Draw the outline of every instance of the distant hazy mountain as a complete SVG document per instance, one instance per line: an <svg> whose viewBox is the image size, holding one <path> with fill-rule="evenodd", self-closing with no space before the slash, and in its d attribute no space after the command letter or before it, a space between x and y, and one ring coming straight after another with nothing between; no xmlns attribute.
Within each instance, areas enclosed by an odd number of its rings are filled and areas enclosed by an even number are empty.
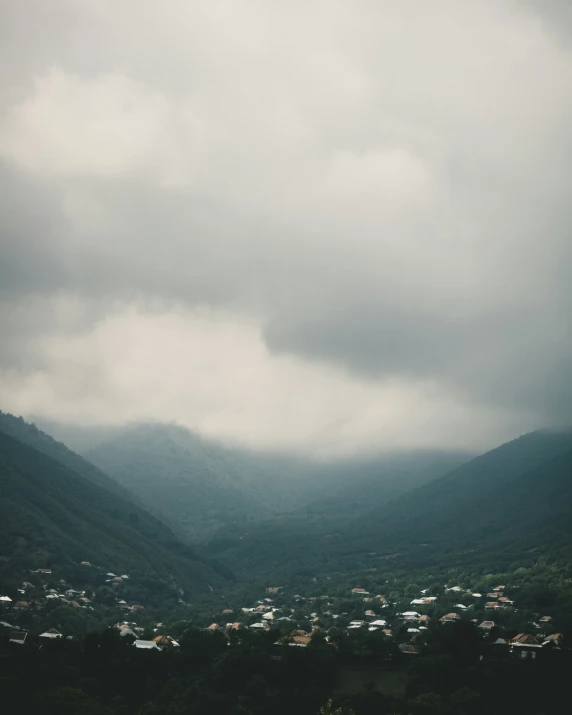
<svg viewBox="0 0 572 715"><path fill-rule="evenodd" d="M428 482L372 509L362 511L359 517L339 521L335 530L330 522L319 517L303 522L286 520L269 521L247 531L219 533L211 544L211 552L229 560L240 570L290 567L310 571L322 571L383 565L386 557L396 555L396 563L409 568L415 564L484 562L491 566L520 558L527 552L554 557L561 555L572 557L572 431L542 432L528 434L501 446L455 469L445 476Z"/></svg>
<svg viewBox="0 0 572 715"><path fill-rule="evenodd" d="M227 583L227 572L199 558L192 549L180 542L165 525L122 495L107 488L107 477L91 466L92 479L77 471L90 472L90 465L23 421L3 413L0 423L0 551L3 557L0 575L9 576L11 569L33 568L55 565L64 568L79 564L82 560L129 573L142 580L146 578L165 584L176 582L188 593L196 593ZM35 441L42 447L60 456L60 460L30 446L30 441ZM6 433L5 428L24 437L22 441Z"/></svg>
<svg viewBox="0 0 572 715"><path fill-rule="evenodd" d="M118 430L111 438L86 452L87 458L162 514L171 522L194 538L200 538L223 523L271 514L271 507L279 501L271 483L265 483L263 474L253 474L260 468L244 456L201 439L183 428L169 425L139 425Z"/></svg>
<svg viewBox="0 0 572 715"><path fill-rule="evenodd" d="M59 437L81 449L86 458L140 498L148 507L165 517L175 528L195 539L204 539L228 523L242 524L287 512L320 514L333 518L346 517L385 503L408 490L445 473L468 459L469 455L456 453L422 452L320 462L290 454L258 453L229 447L200 437L184 428L172 425L148 424L115 429L109 428L85 429L52 424L51 428Z"/></svg>

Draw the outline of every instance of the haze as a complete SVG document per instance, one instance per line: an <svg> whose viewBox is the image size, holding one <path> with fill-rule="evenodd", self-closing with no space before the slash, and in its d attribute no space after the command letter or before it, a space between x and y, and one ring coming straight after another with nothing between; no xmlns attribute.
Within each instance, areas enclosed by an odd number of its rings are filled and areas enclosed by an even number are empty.
<svg viewBox="0 0 572 715"><path fill-rule="evenodd" d="M570 190L572 183L572 18L568 3L503 0L368 1L187 1L3 0L0 11L0 402L3 410L85 425L115 425L135 421L177 422L210 437L256 449L286 449L310 455L345 455L408 448L484 449L532 428L571 423L572 385Z"/></svg>

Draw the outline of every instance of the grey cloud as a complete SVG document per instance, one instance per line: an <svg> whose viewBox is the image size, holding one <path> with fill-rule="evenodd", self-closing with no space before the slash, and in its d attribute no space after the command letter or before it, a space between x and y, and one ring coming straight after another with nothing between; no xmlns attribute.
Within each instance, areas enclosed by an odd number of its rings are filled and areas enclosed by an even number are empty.
<svg viewBox="0 0 572 715"><path fill-rule="evenodd" d="M37 345L40 335L87 332L134 301L151 313L205 306L255 320L272 354L340 367L348 380L428 382L465 403L532 414L538 422L565 421L571 417L572 339L568 325L572 294L566 270L571 260L569 189L571 180L572 62L563 41L570 18L568 3L526 1L516 9L512 3L443 0L429 12L415 3L367 2L296 5L244 2L213 15L207 3L175 2L170 16L151 2L59 2L38 4L38 16L28 27L30 10L15 2L6 2L2 52L16 73L0 72L0 152L7 160L0 174L1 241L0 285L1 365L31 373L46 362Z"/></svg>

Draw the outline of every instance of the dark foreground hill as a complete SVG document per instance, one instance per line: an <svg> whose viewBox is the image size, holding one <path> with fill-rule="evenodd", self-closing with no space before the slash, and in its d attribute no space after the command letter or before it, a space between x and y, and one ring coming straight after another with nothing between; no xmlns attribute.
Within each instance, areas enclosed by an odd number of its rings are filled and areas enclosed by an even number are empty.
<svg viewBox="0 0 572 715"><path fill-rule="evenodd" d="M228 584L228 571L199 558L192 549L177 540L169 528L134 503L103 486L105 475L99 476L100 484L95 483L63 463L0 431L0 552L3 558L0 567L0 578L7 578L10 574L40 567L57 568L64 574L82 561L87 561L118 573L128 573L152 589L164 584L187 593L199 593Z"/></svg>

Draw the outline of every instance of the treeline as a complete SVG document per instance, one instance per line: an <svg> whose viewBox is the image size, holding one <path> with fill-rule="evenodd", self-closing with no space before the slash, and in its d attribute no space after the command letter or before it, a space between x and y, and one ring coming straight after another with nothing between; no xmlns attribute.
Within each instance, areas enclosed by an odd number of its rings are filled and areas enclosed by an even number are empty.
<svg viewBox="0 0 572 715"><path fill-rule="evenodd" d="M41 642L31 637L23 646L8 642L8 634L0 636L0 690L5 711L41 712L50 715L162 715L166 713L185 715L316 715L321 711L360 715L548 715L560 713L568 697L567 675L572 664L568 650L550 651L532 662L512 658L507 651L483 641L475 627L465 622L431 629L419 655L405 655L379 632L364 632L327 639L324 632L316 631L307 647L288 645L287 633L274 630L257 633L244 629L223 633L189 629L180 637L179 646L153 652L136 649L127 635L122 637L116 629L109 629L78 639Z"/></svg>

